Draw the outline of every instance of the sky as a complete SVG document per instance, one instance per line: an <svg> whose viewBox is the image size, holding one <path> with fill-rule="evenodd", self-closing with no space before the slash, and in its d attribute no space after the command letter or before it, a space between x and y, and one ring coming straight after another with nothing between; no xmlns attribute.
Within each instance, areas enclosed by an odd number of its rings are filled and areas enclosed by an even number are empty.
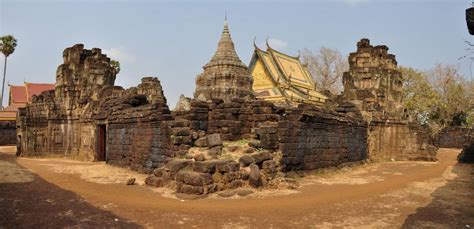
<svg viewBox="0 0 474 229"><path fill-rule="evenodd" d="M159 78L171 109L175 105L181 93L191 98L195 88L195 78L213 55L223 28L224 15L227 14L230 31L238 54L244 63L249 64L253 51L254 37L258 46L264 50L267 37L272 48L296 56L300 49L318 50L322 46L338 50L345 56L356 50L356 43L362 38L369 38L373 45L388 45L390 53L395 54L399 65L412 67L422 70L428 70L438 63L459 65L461 74L470 79L470 61L458 59L466 53L465 40L474 41L468 33L465 20L465 9L470 6L471 1L457 0L363 0L306 1L302 0L216 1L124 1L101 0L94 1L78 0L51 1L0 0L0 35L14 34L18 41L16 51L8 58L7 83L20 86L24 82L43 82L54 83L56 70L62 62L62 52L66 48L81 42L88 49L101 48L106 55L121 62L121 71L117 76L116 84L126 88L139 84L142 77L154 76ZM3 66L3 56L0 60ZM4 99L6 104L8 95Z"/></svg>

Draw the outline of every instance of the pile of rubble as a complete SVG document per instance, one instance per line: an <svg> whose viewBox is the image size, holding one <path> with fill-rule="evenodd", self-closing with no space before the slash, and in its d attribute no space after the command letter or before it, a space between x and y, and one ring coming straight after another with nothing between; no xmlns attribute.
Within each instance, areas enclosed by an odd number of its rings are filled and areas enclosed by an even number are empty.
<svg viewBox="0 0 474 229"><path fill-rule="evenodd" d="M279 183L284 180L284 174L280 172L279 163L281 156L280 152L251 147L260 145L259 141L254 141L223 142L219 134L210 134L199 139L205 139L205 144L199 144L199 147L193 147L189 149L189 153L180 158L176 158L170 161L164 166L153 171L153 174L146 179L145 183L152 186L161 187L165 186L175 188L176 192L180 194L195 195L206 195L211 193L242 188L278 187Z"/></svg>

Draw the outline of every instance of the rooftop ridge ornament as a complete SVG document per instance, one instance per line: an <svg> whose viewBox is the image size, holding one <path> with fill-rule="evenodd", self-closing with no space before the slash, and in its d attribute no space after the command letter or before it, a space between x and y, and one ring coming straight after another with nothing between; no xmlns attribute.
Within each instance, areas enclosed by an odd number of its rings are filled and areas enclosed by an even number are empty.
<svg viewBox="0 0 474 229"><path fill-rule="evenodd" d="M273 50L269 44L269 38L267 35L266 39L266 43L267 49Z"/></svg>
<svg viewBox="0 0 474 229"><path fill-rule="evenodd" d="M256 36L254 36L253 42L254 48L259 49L256 43Z"/></svg>

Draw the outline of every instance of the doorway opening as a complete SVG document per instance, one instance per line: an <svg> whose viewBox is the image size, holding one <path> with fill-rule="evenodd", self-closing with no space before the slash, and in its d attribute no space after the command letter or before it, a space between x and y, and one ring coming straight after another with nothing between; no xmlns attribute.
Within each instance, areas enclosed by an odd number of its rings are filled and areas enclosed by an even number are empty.
<svg viewBox="0 0 474 229"><path fill-rule="evenodd" d="M106 161L106 137L107 139L106 132L106 125L98 125L98 133L97 152L97 161Z"/></svg>

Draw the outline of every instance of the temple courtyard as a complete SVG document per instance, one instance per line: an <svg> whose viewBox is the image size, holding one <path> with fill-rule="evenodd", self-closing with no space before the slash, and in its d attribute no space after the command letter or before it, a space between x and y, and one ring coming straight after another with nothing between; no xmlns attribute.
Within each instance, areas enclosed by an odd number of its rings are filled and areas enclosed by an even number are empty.
<svg viewBox="0 0 474 229"><path fill-rule="evenodd" d="M460 150L443 148L438 151L438 162L404 161L361 164L339 169L314 171L302 177L293 174L299 186L282 190L251 189L253 191L242 189L234 190L229 193L215 193L204 199L192 200L181 199L172 194L173 190L144 185L145 174L97 162L83 162L55 157L43 158L15 158L16 147L0 147L0 224L10 228L39 226L44 227L72 227L89 228L93 227L136 228L272 228L329 228L340 227L363 228L413 228L426 227L449 228L468 228L474 226L474 187L472 183L474 172L474 164L458 164L456 158ZM135 185L125 185L129 178L136 178Z"/></svg>

